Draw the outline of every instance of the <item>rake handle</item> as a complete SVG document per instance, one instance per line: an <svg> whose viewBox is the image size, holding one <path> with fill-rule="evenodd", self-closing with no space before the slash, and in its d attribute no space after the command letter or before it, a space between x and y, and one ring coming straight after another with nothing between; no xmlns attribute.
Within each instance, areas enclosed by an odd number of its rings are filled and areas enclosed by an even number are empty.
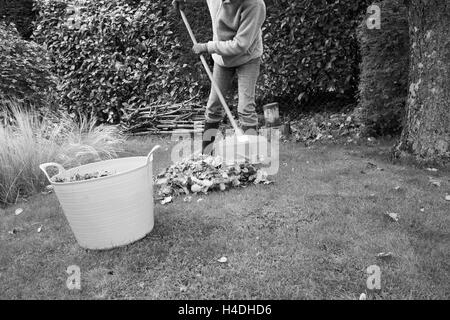
<svg viewBox="0 0 450 320"><path fill-rule="evenodd" d="M241 135L242 133L240 129L237 125L228 105L219 87L214 79L211 71L203 54L201 54L200 57L202 63L208 76L209 77L213 87L217 94L221 103L225 110L230 122L234 129L236 134ZM198 43L195 36L185 14L183 10L180 9L180 13L185 25L187 30L194 45Z"/></svg>

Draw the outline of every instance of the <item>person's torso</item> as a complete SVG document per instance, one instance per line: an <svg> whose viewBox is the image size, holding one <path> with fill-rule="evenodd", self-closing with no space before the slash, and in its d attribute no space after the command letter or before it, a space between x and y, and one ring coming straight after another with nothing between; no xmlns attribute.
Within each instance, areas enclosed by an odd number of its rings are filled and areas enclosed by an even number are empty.
<svg viewBox="0 0 450 320"><path fill-rule="evenodd" d="M244 9L255 1L263 1L261 0L207 0L208 5L212 21L213 35L213 41L224 41L233 40L237 33L241 24L241 15ZM234 66L243 64L262 55L263 48L261 31L259 31L255 38L251 40L252 42L248 51L238 56L232 56L224 57L214 54L213 55L214 61L223 66Z"/></svg>

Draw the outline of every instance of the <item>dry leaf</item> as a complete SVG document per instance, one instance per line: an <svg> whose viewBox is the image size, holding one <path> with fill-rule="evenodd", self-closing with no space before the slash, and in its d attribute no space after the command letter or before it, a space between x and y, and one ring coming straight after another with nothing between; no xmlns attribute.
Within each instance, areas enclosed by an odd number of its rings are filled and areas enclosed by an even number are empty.
<svg viewBox="0 0 450 320"><path fill-rule="evenodd" d="M431 184L437 187L440 187L442 182L441 180L433 178L434 177L429 177L430 181L429 179L430 184Z"/></svg>
<svg viewBox="0 0 450 320"><path fill-rule="evenodd" d="M218 262L221 263L225 263L229 260L225 257L223 257L219 259Z"/></svg>
<svg viewBox="0 0 450 320"><path fill-rule="evenodd" d="M15 215L17 216L23 213L24 210L21 208L19 208L15 210Z"/></svg>
<svg viewBox="0 0 450 320"><path fill-rule="evenodd" d="M169 197L165 197L161 202L162 205L168 204L168 203L172 202L173 199L170 195Z"/></svg>
<svg viewBox="0 0 450 320"><path fill-rule="evenodd" d="M434 168L428 168L425 170L432 172L438 172L438 169Z"/></svg>
<svg viewBox="0 0 450 320"><path fill-rule="evenodd" d="M192 197L190 196L184 198L184 202L191 202L192 201Z"/></svg>
<svg viewBox="0 0 450 320"><path fill-rule="evenodd" d="M377 253L377 258L391 258L393 256L392 252L382 252L378 254Z"/></svg>
<svg viewBox="0 0 450 320"><path fill-rule="evenodd" d="M367 164L367 168L372 169L378 168L377 167L377 165L373 163L369 162Z"/></svg>
<svg viewBox="0 0 450 320"><path fill-rule="evenodd" d="M8 231L8 234L13 235L17 234L19 232L23 231L23 229L19 227L17 228L13 228L12 230Z"/></svg>
<svg viewBox="0 0 450 320"><path fill-rule="evenodd" d="M367 295L364 293L362 293L359 298L359 300L367 300Z"/></svg>
<svg viewBox="0 0 450 320"><path fill-rule="evenodd" d="M41 233L43 226L41 225L37 230L38 233Z"/></svg>
<svg viewBox="0 0 450 320"><path fill-rule="evenodd" d="M446 195L445 198L446 201L450 201L450 195Z"/></svg>
<svg viewBox="0 0 450 320"><path fill-rule="evenodd" d="M203 188L199 185L198 184L194 184L193 186L192 184L191 190L193 193L197 193L202 191Z"/></svg>
<svg viewBox="0 0 450 320"><path fill-rule="evenodd" d="M41 194L46 195L53 193L54 189L54 186L52 185L47 185L44 191L41 192Z"/></svg>
<svg viewBox="0 0 450 320"><path fill-rule="evenodd" d="M398 213L393 213L387 212L386 215L391 219L396 222L400 221L399 220L399 216Z"/></svg>

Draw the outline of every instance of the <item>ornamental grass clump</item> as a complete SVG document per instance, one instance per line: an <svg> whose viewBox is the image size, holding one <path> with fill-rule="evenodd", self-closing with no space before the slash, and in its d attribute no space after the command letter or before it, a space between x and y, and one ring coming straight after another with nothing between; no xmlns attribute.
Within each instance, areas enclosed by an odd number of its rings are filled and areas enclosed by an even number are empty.
<svg viewBox="0 0 450 320"><path fill-rule="evenodd" d="M64 113L56 114L52 112L43 113L32 110L24 111L19 102L1 102L0 110L11 110L10 115L2 117L11 120L0 124L0 204L14 204L18 198L28 196L41 190L48 182L39 168L40 163L56 162L68 168L92 162L116 157L118 152L121 148L124 138L115 127L101 125L96 127L94 119L89 119L82 117L78 122Z"/></svg>

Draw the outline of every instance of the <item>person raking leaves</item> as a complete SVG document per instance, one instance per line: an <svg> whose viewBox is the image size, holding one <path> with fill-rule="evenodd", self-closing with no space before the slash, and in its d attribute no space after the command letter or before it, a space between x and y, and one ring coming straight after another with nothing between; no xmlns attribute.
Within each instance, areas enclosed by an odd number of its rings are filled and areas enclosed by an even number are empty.
<svg viewBox="0 0 450 320"><path fill-rule="evenodd" d="M173 6L177 11L184 8L189 3L206 1L211 15L213 34L213 40L206 43L199 43L193 46L192 51L197 54L207 53L212 55L214 62L213 77L221 92L226 96L231 89L233 77L237 74L238 82L238 114L242 130L247 134L257 134L258 119L255 108L255 90L260 70L261 58L263 53L262 26L266 17L266 7L263 0L173 0ZM212 86L206 108L202 150L202 154L211 154L214 141L221 122L224 117L224 111L218 96Z"/></svg>

